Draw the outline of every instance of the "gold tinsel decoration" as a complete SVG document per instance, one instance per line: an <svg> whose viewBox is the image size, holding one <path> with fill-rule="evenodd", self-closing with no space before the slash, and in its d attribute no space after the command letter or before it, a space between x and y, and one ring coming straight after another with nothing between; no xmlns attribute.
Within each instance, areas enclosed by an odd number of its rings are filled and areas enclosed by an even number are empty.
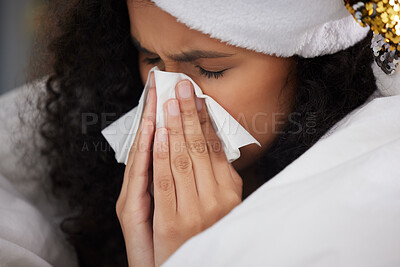
<svg viewBox="0 0 400 267"><path fill-rule="evenodd" d="M345 4L348 10L363 27L370 26L370 28L374 33L374 38L371 45L374 51L375 60L382 69L388 74L392 74L396 68L399 62L400 50L400 5L399 0L374 0L370 1L350 0L345 0Z"/></svg>
<svg viewBox="0 0 400 267"><path fill-rule="evenodd" d="M387 39L386 41L391 44L391 50L397 49L400 50L400 5L399 0L384 0L362 1L356 1L346 0L346 7L359 23L364 27L368 25L375 34L381 34Z"/></svg>

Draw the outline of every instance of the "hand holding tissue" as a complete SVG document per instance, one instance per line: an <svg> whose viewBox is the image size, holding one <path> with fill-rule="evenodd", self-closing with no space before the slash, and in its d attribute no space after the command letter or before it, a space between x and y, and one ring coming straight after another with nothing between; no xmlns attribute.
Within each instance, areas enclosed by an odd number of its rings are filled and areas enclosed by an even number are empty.
<svg viewBox="0 0 400 267"><path fill-rule="evenodd" d="M150 86L150 74L154 72L157 96L156 119L156 128L165 127L163 105L169 98L176 98L175 91L175 86L180 80L188 79L193 85L195 94L199 98L204 98L208 113L216 133L220 140L229 163L233 162L240 157L240 152L238 148L254 143L261 147L260 143L249 133L222 107L213 99L209 96L204 94L198 85L189 77L182 73L176 73L160 71L156 65L149 71L147 81L137 106L107 127L102 130L102 134L106 139L115 152L115 157L117 162L127 164L130 148L133 143L141 121L145 104Z"/></svg>

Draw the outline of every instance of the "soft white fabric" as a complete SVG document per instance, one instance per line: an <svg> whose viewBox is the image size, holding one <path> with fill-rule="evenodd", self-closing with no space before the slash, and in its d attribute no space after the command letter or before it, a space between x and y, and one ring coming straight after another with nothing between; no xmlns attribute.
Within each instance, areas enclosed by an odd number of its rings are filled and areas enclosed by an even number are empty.
<svg viewBox="0 0 400 267"><path fill-rule="evenodd" d="M207 230L190 239L173 254L162 267L192 266L221 266L240 267L244 266L303 267L319 266L330 267L365 267L400 266L400 170L399 166L400 154L400 94L383 97L378 90L368 103L349 114L311 148L276 176L260 187L230 213Z"/></svg>
<svg viewBox="0 0 400 267"><path fill-rule="evenodd" d="M199 98L205 99L205 103L212 123L217 135L221 141L225 153L229 162L232 162L240 157L240 152L239 148L254 143L261 147L261 144L237 121L219 104L214 99L209 96L204 94L198 85L188 76L182 73L177 73L161 71L155 65L148 73L147 80L138 105L107 127L102 130L102 134L106 139L115 152L115 157L117 162L127 164L129 156L129 150L133 143L139 127L142 117L145 103L150 87L150 74L154 71L157 94L156 121L156 128L165 127L163 106L166 101L171 98L176 98L175 89L177 83L182 80L187 79L193 84L195 95Z"/></svg>
<svg viewBox="0 0 400 267"><path fill-rule="evenodd" d="M17 105L26 99L27 87L23 87L12 91L0 97L0 224L0 267L45 267L49 266L72 267L77 266L76 256L72 248L64 239L58 225L63 216L58 210L57 203L46 196L43 185L40 181L31 179L29 170L23 168L18 159L16 140L21 136ZM28 110L27 114L21 114L25 117L31 114ZM29 143L24 144L28 147Z"/></svg>
<svg viewBox="0 0 400 267"><path fill-rule="evenodd" d="M354 20L346 8L343 0L308 0L304 1L282 0L168 0L152 0L156 5L176 18L180 22L186 24L189 28L197 30L229 44L263 53L287 57L296 54L305 57L313 57L326 54L331 54L350 47L365 37L370 27L364 28Z"/></svg>

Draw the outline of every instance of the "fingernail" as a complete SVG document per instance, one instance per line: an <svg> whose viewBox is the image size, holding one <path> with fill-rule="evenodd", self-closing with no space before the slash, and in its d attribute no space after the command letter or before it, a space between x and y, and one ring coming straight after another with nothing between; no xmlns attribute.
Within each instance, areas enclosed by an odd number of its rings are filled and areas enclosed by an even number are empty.
<svg viewBox="0 0 400 267"><path fill-rule="evenodd" d="M143 117L140 124L139 133L141 133L142 132L144 124L144 119Z"/></svg>
<svg viewBox="0 0 400 267"><path fill-rule="evenodd" d="M191 95L191 91L190 82L185 80L178 83L178 88L179 96L182 98L189 98Z"/></svg>
<svg viewBox="0 0 400 267"><path fill-rule="evenodd" d="M202 108L202 99L201 99L197 97L196 98L195 100L197 112L198 110L199 112Z"/></svg>
<svg viewBox="0 0 400 267"><path fill-rule="evenodd" d="M178 102L175 98L174 100L170 100L168 103L168 113L173 116L177 116L179 113L179 109Z"/></svg>
<svg viewBox="0 0 400 267"><path fill-rule="evenodd" d="M167 140L167 132L165 128L160 128L159 127L157 136L159 141L162 142L166 142Z"/></svg>
<svg viewBox="0 0 400 267"><path fill-rule="evenodd" d="M153 71L150 75L150 88L156 87L155 86L155 80L154 73Z"/></svg>
<svg viewBox="0 0 400 267"><path fill-rule="evenodd" d="M149 88L147 95L146 102L147 105L147 101L148 103L151 95L151 91L155 89Z"/></svg>

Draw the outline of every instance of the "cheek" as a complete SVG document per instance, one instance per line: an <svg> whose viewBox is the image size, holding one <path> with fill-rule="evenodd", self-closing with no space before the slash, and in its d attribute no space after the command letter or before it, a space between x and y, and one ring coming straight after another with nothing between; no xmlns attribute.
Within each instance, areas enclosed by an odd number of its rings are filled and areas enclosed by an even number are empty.
<svg viewBox="0 0 400 267"><path fill-rule="evenodd" d="M240 148L241 156L238 160L234 162L234 166L239 170L251 165L254 160L267 151L270 146L281 130L290 111L285 104L288 99L281 89L283 85L278 81L272 81L266 78L260 79L255 77L252 81L237 81L224 91L219 93L215 98L254 138L260 142L261 148L254 144L248 145Z"/></svg>

